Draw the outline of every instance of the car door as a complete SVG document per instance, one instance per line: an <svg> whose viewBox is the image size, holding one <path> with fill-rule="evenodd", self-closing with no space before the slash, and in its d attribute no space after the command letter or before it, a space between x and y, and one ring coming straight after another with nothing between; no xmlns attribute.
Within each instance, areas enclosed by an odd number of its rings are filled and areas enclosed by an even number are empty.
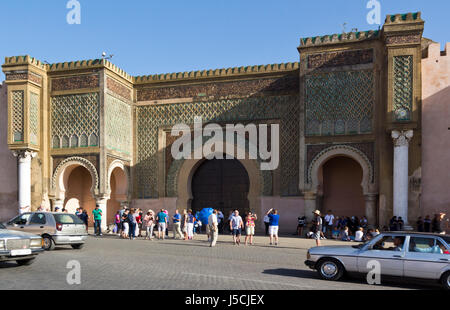
<svg viewBox="0 0 450 310"><path fill-rule="evenodd" d="M39 235L42 235L45 231L47 222L46 215L43 213L34 213L31 217L27 226L26 229L27 232Z"/></svg>
<svg viewBox="0 0 450 310"><path fill-rule="evenodd" d="M412 236L411 235L407 253L406 253L404 269L406 277L420 278L425 279L439 279L443 270L450 264L450 254L444 254L446 253L450 253L447 247L439 238L431 236Z"/></svg>
<svg viewBox="0 0 450 310"><path fill-rule="evenodd" d="M381 275L397 276L402 277L404 274L404 265L405 251L406 237L403 235L387 235L381 237L378 241L367 247L362 249L358 254L357 258L358 272L366 274L372 269L370 262L374 261L379 263L381 268Z"/></svg>
<svg viewBox="0 0 450 310"><path fill-rule="evenodd" d="M31 213L25 213L23 214L18 216L10 221L6 224L7 228L7 229L17 231L25 231L28 223L31 216Z"/></svg>

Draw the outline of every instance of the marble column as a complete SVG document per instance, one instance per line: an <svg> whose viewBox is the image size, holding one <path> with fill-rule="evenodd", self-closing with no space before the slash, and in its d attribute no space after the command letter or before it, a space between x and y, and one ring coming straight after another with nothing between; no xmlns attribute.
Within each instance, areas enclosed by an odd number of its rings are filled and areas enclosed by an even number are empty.
<svg viewBox="0 0 450 310"><path fill-rule="evenodd" d="M13 151L13 155L18 158L18 194L19 214L31 211L31 164L32 158L36 157L36 153L31 151L25 150L21 150L19 151Z"/></svg>
<svg viewBox="0 0 450 310"><path fill-rule="evenodd" d="M409 168L409 143L413 136L413 130L402 131L392 130L392 136L394 144L394 163L393 168L394 172L393 179L393 194L394 198L393 205L393 210L394 216L402 217L406 229L408 225L408 201L409 179L408 166Z"/></svg>

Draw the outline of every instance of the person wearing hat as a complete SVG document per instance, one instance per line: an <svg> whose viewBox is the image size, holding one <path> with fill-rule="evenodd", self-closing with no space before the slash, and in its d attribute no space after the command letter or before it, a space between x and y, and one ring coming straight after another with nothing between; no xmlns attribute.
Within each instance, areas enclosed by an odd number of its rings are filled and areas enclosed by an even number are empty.
<svg viewBox="0 0 450 310"><path fill-rule="evenodd" d="M319 246L320 246L321 235L322 227L322 221L321 214L319 210L316 210L312 213L314 214L314 218L312 222L312 225L313 239L317 240L316 241L316 245Z"/></svg>

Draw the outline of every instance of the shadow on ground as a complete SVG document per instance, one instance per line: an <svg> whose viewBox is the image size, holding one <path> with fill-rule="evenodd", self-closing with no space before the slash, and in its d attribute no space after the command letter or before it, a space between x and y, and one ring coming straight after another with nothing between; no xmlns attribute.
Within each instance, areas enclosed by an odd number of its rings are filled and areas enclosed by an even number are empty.
<svg viewBox="0 0 450 310"><path fill-rule="evenodd" d="M413 284L404 279L396 279L386 278L382 280L382 286L386 287L399 288L422 290L432 290L441 289L438 285L433 283L422 281ZM317 272L312 270L287 269L283 268L274 269L264 270L263 274L291 277L309 279L314 279L321 280ZM339 282L355 284L366 284L364 276L357 276L353 275L351 277L347 275ZM371 285L367 284L367 290L370 290ZM326 281L322 280L324 283L324 288L326 285Z"/></svg>

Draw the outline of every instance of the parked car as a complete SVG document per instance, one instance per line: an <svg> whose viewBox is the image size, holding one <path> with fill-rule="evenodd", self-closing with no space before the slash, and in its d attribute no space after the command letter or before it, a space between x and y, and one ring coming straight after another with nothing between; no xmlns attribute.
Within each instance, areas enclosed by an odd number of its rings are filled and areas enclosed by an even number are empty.
<svg viewBox="0 0 450 310"><path fill-rule="evenodd" d="M39 236L27 233L7 230L5 226L0 223L0 262L9 261L16 261L20 265L29 265L33 263L37 255L41 252L43 252L43 239Z"/></svg>
<svg viewBox="0 0 450 310"><path fill-rule="evenodd" d="M354 273L365 274L372 270L371 261L376 261L380 263L381 271L381 276L409 278L439 282L445 289L450 289L450 236L436 234L400 232L382 233L373 239L365 243L351 246L327 246L311 248L308 252L305 264L318 272L322 279L338 281L346 273L350 274Z"/></svg>
<svg viewBox="0 0 450 310"><path fill-rule="evenodd" d="M6 225L7 228L11 230L28 232L42 236L44 243L43 248L48 251L53 250L55 246L64 245L70 245L75 249L82 249L87 238L86 226L75 214L61 213L39 212L29 212L18 216L9 221Z"/></svg>

